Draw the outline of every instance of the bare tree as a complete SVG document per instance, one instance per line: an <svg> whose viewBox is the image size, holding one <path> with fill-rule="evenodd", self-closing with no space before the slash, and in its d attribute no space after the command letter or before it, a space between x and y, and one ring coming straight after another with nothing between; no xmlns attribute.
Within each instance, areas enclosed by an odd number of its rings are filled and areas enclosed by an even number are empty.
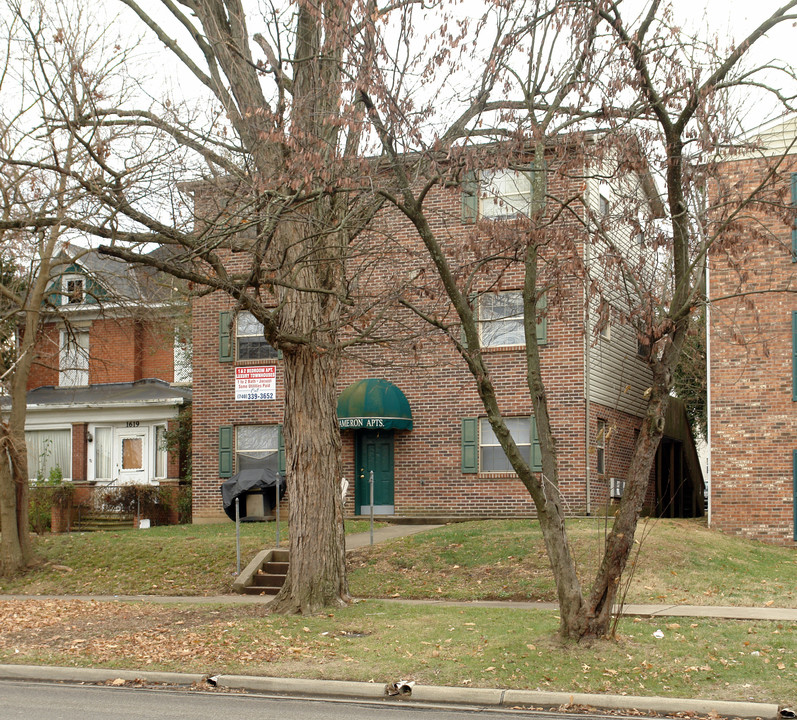
<svg viewBox="0 0 797 720"><path fill-rule="evenodd" d="M363 99L390 162L394 186L380 191L416 228L439 280L429 294L446 293L450 308L432 307L420 293L405 297L405 306L449 336L473 375L490 424L512 466L534 500L558 589L561 636L578 639L608 635L619 582L629 557L664 424L668 402L686 338L698 321L703 300L703 269L709 249L727 241L729 223L747 204L770 202L778 179L775 170L754 194L733 198L706 193L706 179L728 153L734 126L728 103L731 88L766 87L788 105L789 97L754 71L768 70L741 66L750 47L778 23L794 19L794 1L776 11L734 48L723 53L709 37L702 42L681 32L658 0L651 1L640 18L628 22L615 3L560 3L497 4L494 26L502 40L470 96L477 98L447 130L433 135L412 159L400 151L406 129L385 114L366 90ZM548 313L581 286L586 310L598 309L598 323L585 323L585 332L599 331L610 307L616 322L631 326L646 354L650 374L646 409L630 465L625 492L608 536L600 567L588 591L584 591L568 543L559 485L559 455L535 330L542 296L548 296ZM541 472L533 472L508 430L488 355L482 354L476 310L479 295L495 292L511 273L522 278L527 377L541 451ZM433 204L426 202L438 188L469 182L479 167L530 176L531 205L501 225L479 221L464 245L436 220ZM606 212L585 205L580 181L590 178L611 180L616 187L617 205ZM652 177L660 177L666 201L660 206ZM474 194L489 195L489 186L474 184ZM491 146L473 144L474 138L494 140ZM628 240L643 237L641 253Z"/></svg>

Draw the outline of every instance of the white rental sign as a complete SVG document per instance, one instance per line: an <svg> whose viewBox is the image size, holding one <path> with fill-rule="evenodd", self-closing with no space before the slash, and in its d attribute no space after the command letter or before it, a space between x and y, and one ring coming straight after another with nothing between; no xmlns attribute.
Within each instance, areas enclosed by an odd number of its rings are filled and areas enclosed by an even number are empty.
<svg viewBox="0 0 797 720"><path fill-rule="evenodd" d="M235 368L235 401L260 400L276 400L276 366L248 366Z"/></svg>

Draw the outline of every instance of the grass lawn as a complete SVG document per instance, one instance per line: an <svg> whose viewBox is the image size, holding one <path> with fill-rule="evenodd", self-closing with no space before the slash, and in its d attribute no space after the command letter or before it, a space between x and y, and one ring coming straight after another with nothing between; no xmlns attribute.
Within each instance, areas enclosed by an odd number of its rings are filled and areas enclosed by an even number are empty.
<svg viewBox="0 0 797 720"><path fill-rule="evenodd" d="M538 524L530 521L485 521L449 525L434 532L400 539L391 543L349 553L350 587L355 596L420 598L530 600L556 601L555 590ZM627 602L711 605L767 605L797 608L797 553L794 548L777 547L725 535L707 529L703 523L689 520L642 520L637 535L639 552L632 557L633 566L628 576ZM596 519L568 521L568 530L583 582L588 585L597 569L604 541L604 523Z"/></svg>
<svg viewBox="0 0 797 720"><path fill-rule="evenodd" d="M127 594L204 596L230 593L236 570L236 540L234 522L205 525L186 525L157 527L146 530L123 530L103 532L44 535L35 539L35 550L42 562L23 577L12 579L0 578L0 593L49 594ZM276 525L272 523L241 523L241 562L243 568L259 550L276 545ZM366 520L346 523L347 532L361 532L369 529ZM282 521L280 537L283 546L287 541L287 521Z"/></svg>
<svg viewBox="0 0 797 720"><path fill-rule="evenodd" d="M622 619L616 640L575 647L560 644L556 636L558 620L554 611L401 605L378 600L383 597L454 599L555 599L538 525L530 521L489 521L456 524L349 553L349 585L355 597L372 598L320 617L274 617L259 605L213 607L207 606L30 599L0 602L0 662L118 667L358 680L384 683L403 678L429 684L697 697L797 704L797 623L723 621L704 619ZM235 529L230 524L37 537L40 565L24 577L0 581L0 593L202 595L229 593L235 570ZM640 525L641 546L628 587L627 602L797 607L797 551L716 534L695 521L661 520ZM604 524L595 519L570 521L569 530L583 579L592 578L603 541ZM242 525L243 564L260 548L274 545L274 524ZM347 532L365 532L368 523L347 524Z"/></svg>
<svg viewBox="0 0 797 720"><path fill-rule="evenodd" d="M32 599L0 603L0 662L87 666L371 681L383 684L400 679L413 679L422 684L745 700L793 705L797 698L797 624L706 620L624 619L616 641L599 641L587 647L562 645L556 638L557 616L550 611L399 605L371 599L317 618L268 616L260 606L194 606L130 603L97 603L65 599L61 601ZM665 636L659 640L652 635L660 628Z"/></svg>

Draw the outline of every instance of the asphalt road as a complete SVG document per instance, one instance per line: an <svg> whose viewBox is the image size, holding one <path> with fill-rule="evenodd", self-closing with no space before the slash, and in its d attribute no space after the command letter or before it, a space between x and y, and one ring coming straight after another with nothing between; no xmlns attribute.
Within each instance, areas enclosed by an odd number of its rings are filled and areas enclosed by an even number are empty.
<svg viewBox="0 0 797 720"><path fill-rule="evenodd" d="M371 720L377 716L380 720L461 720L485 714L492 720L516 720L526 713L487 710L480 708L445 708L391 705L376 703L267 697L255 695L221 694L172 690L157 690L13 681L0 681L0 717L4 720L182 720L338 720ZM568 716L534 713L535 720L550 718L562 720Z"/></svg>

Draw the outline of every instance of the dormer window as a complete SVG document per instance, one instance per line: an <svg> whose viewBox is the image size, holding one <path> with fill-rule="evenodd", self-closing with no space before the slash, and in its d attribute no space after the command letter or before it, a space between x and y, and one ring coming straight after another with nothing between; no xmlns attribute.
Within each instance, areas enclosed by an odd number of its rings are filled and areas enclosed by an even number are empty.
<svg viewBox="0 0 797 720"><path fill-rule="evenodd" d="M64 276L62 279L62 304L82 304L85 300L85 291L84 278L79 276Z"/></svg>

